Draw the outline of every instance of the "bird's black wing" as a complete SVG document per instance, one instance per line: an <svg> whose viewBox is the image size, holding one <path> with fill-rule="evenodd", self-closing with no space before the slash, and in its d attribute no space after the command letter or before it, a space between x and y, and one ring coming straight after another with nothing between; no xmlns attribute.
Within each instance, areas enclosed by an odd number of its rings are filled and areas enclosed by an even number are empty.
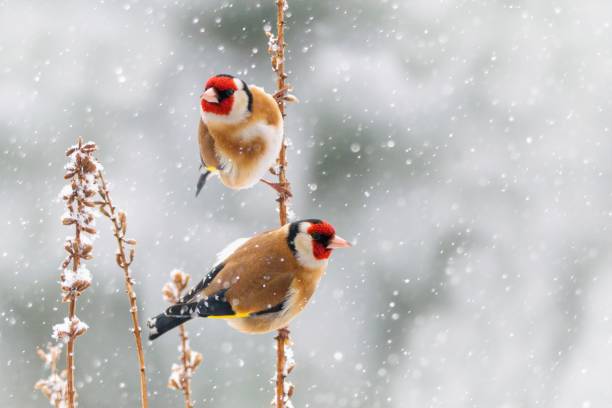
<svg viewBox="0 0 612 408"><path fill-rule="evenodd" d="M223 289L215 294L200 300L191 302L181 303L171 306L167 309L164 314L169 317L182 318L192 317L196 315L201 317L218 318L246 317L251 316L259 316L268 314L281 312L285 306L285 301L260 311L245 313L236 313L230 303L225 296L227 289Z"/></svg>
<svg viewBox="0 0 612 408"><path fill-rule="evenodd" d="M188 303L193 299L210 284L210 282L224 269L225 264L222 262L213 267L201 281L194 287L182 298L181 297L180 303Z"/></svg>
<svg viewBox="0 0 612 408"><path fill-rule="evenodd" d="M225 295L226 289L223 290L216 293L216 294L197 301L176 304L167 308L164 314L170 317L181 318L192 317L196 315L202 317L230 317L236 315L228 301L226 300Z"/></svg>

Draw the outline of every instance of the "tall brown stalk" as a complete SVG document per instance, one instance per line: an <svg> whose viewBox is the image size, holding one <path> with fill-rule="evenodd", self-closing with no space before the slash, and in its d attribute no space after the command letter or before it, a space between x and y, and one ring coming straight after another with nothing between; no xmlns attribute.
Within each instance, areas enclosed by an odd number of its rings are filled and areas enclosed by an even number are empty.
<svg viewBox="0 0 612 408"><path fill-rule="evenodd" d="M117 243L116 263L123 270L126 293L127 293L130 305L130 311L135 339L139 366L140 382L140 398L142 408L148 408L148 403L147 382L141 332L141 328L139 324L137 297L133 287L134 282L131 276L130 267L134 259L136 240L126 238L127 222L127 218L125 212L115 207L112 201L105 178L101 170L97 174L97 178L99 186L98 192L103 201L97 202L100 212L108 218L112 222L113 234Z"/></svg>
<svg viewBox="0 0 612 408"><path fill-rule="evenodd" d="M276 35L270 32L265 32L269 39L268 50L271 58L272 68L277 77L276 84L277 88L276 99L281 113L285 118L285 100L293 100L285 96L289 87L286 83L287 76L285 72L285 46L284 35L285 19L284 12L287 7L285 0L276 0L277 14ZM276 337L277 361L275 381L275 402L276 408L282 408L290 404L289 400L293 392L293 386L286 383L285 379L293 367L292 358L288 358L287 352L291 344L289 328L285 327L279 330ZM287 146L285 135L277 161L279 185L288 188L289 184L286 175L287 163L286 154ZM279 194L278 200L279 206L279 219L281 227L288 222L287 207L287 201L291 195L287 194Z"/></svg>
<svg viewBox="0 0 612 408"><path fill-rule="evenodd" d="M168 382L168 387L175 390L182 390L185 402L185 408L193 408L193 402L191 399L191 378L195 370L201 363L203 359L200 353L192 350L190 347L188 334L184 325L180 325L179 329L180 345L179 349L180 353L180 364L173 364L172 368L172 372ZM187 289L190 278L190 275L178 270L171 271L171 281L166 283L162 290L163 296L165 300L172 304L179 303L183 293Z"/></svg>
<svg viewBox="0 0 612 408"><path fill-rule="evenodd" d="M61 278L62 300L68 303L68 317L64 319L64 323L53 325L53 337L67 342L66 365L67 384L66 388L65 401L67 408L74 408L75 402L74 370L75 366L74 353L76 338L87 330L88 326L79 320L76 314L77 299L84 290L91 285L91 275L82 261L94 258L91 253L93 249L92 242L96 235L95 223L92 209L95 205L92 200L98 188L95 177L99 166L92 153L97 149L95 143L91 142L84 144L82 138L79 138L76 145L67 150L66 155L69 159L64 177L69 183L62 191L61 195L66 204L67 211L62 217L62 224L68 226L74 226L75 236L68 237L64 247L68 254L63 263Z"/></svg>

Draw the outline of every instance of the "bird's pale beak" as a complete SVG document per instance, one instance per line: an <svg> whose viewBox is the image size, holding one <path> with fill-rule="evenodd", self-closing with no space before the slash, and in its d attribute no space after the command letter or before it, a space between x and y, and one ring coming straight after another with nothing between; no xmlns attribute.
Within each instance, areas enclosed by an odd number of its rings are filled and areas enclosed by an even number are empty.
<svg viewBox="0 0 612 408"><path fill-rule="evenodd" d="M342 238L336 235L335 235L333 239L328 243L327 248L328 249L348 248L352 246L349 242Z"/></svg>
<svg viewBox="0 0 612 408"><path fill-rule="evenodd" d="M212 87L206 90L202 95L202 99L210 103L217 103L219 102L218 97L216 90Z"/></svg>

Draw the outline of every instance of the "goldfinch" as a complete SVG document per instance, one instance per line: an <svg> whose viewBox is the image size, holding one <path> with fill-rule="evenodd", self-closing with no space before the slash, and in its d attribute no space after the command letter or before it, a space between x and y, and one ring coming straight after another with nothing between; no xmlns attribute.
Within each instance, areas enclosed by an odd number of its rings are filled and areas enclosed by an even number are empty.
<svg viewBox="0 0 612 408"><path fill-rule="evenodd" d="M197 183L196 196L199 194L210 174L218 174L223 184L231 189L243 189L251 187L261 180L282 194L289 194L287 187L261 179L265 172L273 166L280 150L283 139L283 118L274 96L267 94L262 88L247 85L244 81L230 75L220 74L207 79L203 93L200 97L200 109L201 117L199 123L198 138L203 171Z"/></svg>
<svg viewBox="0 0 612 408"><path fill-rule="evenodd" d="M334 228L327 222L316 219L307 219L287 224L277 229L259 234L251 238L236 240L219 254L217 262L203 279L183 297L179 303L170 307L163 313L149 320L147 325L150 329L149 339L153 340L168 331L195 317L227 319L228 324L239 331L249 333L265 333L284 327L298 314L302 311L312 296L326 268L333 249L351 247L350 243L336 235Z"/></svg>

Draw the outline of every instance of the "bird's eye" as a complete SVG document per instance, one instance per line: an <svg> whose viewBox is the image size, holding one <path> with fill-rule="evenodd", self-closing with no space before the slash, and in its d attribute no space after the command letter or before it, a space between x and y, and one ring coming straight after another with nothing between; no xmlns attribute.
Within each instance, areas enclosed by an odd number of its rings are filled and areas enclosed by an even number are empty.
<svg viewBox="0 0 612 408"><path fill-rule="evenodd" d="M226 89L222 90L219 90L217 91L219 99L219 101L222 101L228 98L234 94L235 90L231 89Z"/></svg>
<svg viewBox="0 0 612 408"><path fill-rule="evenodd" d="M319 241L320 241L322 237L321 234L317 233L314 233L311 235L314 240Z"/></svg>

